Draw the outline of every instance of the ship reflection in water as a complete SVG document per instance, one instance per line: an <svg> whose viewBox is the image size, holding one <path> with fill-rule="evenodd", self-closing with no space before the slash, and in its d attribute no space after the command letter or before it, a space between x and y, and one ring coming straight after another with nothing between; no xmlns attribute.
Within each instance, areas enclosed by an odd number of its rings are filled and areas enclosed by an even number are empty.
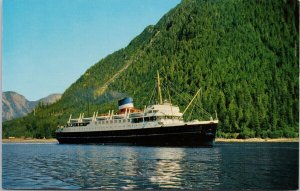
<svg viewBox="0 0 300 191"><path fill-rule="evenodd" d="M155 169L149 179L152 183L157 185L161 188L184 188L188 189L199 188L212 189L219 185L220 173L220 168L219 164L220 160L220 154L217 148L212 149L206 148L199 149L185 148L173 148L169 149L165 148L162 148L157 150L155 157L157 161L156 164Z"/></svg>
<svg viewBox="0 0 300 191"><path fill-rule="evenodd" d="M154 167L153 175L149 177L150 182L157 184L162 188L180 188L182 185L182 180L183 180L181 176L183 171L181 166L180 163L183 158L185 154L184 149L180 148L175 149L177 150L165 148L160 148L156 150L155 155L156 161L157 161Z"/></svg>
<svg viewBox="0 0 300 191"><path fill-rule="evenodd" d="M195 188L195 186L203 188L213 188L219 184L220 171L219 166L220 154L217 148L212 149L210 148L178 148L156 147L112 147L108 146L104 156L103 155L92 150L90 153L78 151L78 153L81 153L78 159L80 164L85 164L85 168L81 170L88 171L85 173L81 173L81 179L77 180L80 188L90 188L89 185L95 185L91 188L98 189L140 189L148 189L152 188L156 189L171 188L177 189L180 188Z"/></svg>
<svg viewBox="0 0 300 191"><path fill-rule="evenodd" d="M4 189L122 189L229 189L277 189L292 190L297 188L298 178L298 144L286 143L287 144L266 143L261 145L257 144L217 144L211 148L148 147L100 145L70 145L48 144L3 144L3 152L2 185Z"/></svg>
<svg viewBox="0 0 300 191"><path fill-rule="evenodd" d="M125 160L123 160L120 166L123 168L120 173L121 173L124 178L124 179L119 180L121 181L123 185L121 188L122 189L128 189L130 190L139 188L135 180L130 178L125 178L128 177L135 177L139 175L139 171L137 167L139 161L137 160L139 156L139 153L135 151L135 149L131 147L125 147L123 148L121 153Z"/></svg>

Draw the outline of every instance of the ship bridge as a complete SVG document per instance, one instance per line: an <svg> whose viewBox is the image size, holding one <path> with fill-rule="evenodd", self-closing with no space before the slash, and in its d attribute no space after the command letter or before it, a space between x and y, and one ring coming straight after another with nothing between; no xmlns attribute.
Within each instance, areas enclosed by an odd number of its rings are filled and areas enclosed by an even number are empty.
<svg viewBox="0 0 300 191"><path fill-rule="evenodd" d="M183 115L180 111L178 106L175 106L170 103L171 102L166 101L162 104L152 105L147 107L144 112L145 114L145 116L165 116L176 117L181 118Z"/></svg>

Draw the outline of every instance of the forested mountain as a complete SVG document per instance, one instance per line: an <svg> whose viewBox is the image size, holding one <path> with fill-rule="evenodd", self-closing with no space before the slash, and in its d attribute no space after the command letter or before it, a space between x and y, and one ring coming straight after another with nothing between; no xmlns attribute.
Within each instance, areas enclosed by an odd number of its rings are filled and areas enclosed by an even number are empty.
<svg viewBox="0 0 300 191"><path fill-rule="evenodd" d="M179 94L183 97L192 96L201 87L201 104L208 112L213 113L217 112L220 123L218 127L218 136L243 138L252 137L298 137L299 105L299 67L298 63L299 49L298 0L281 0L277 1L267 0L221 0L183 0L180 4L165 15L161 19L156 25L148 27L125 48L114 53L101 60L89 69L73 84L65 91L61 99L55 104L48 106L41 106L35 116L31 114L26 117L4 123L3 136L21 136L21 135L39 137L50 137L58 125L64 124L71 112L75 116L82 112L91 114L95 111L104 112L111 108L116 109L116 100L126 95L133 97L136 106L142 108L147 104L154 82L156 70L163 74L167 80L175 84ZM178 104L181 108L185 106L180 100L172 97L173 103Z"/></svg>
<svg viewBox="0 0 300 191"><path fill-rule="evenodd" d="M31 112L39 103L46 104L51 104L55 102L60 99L61 95L62 94L52 94L44 98L40 99L36 101L31 101L27 100L24 96L12 91L2 92L2 121L10 120L16 118L24 116Z"/></svg>

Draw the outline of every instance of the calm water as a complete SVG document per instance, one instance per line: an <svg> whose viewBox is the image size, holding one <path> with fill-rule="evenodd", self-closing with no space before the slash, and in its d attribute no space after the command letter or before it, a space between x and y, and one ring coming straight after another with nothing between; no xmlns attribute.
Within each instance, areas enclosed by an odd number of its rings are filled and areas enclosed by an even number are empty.
<svg viewBox="0 0 300 191"><path fill-rule="evenodd" d="M298 189L298 157L299 147L297 143L218 143L212 148L173 148L122 146L88 145L31 144L2 144L2 150L3 154L2 159L3 188L8 189L162 189L166 188L187 189Z"/></svg>

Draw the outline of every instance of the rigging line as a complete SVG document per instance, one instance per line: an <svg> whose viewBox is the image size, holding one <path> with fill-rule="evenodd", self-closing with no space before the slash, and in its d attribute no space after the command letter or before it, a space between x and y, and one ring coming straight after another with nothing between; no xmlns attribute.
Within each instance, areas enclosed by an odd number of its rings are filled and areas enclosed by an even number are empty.
<svg viewBox="0 0 300 191"><path fill-rule="evenodd" d="M168 87L163 85L160 87L164 90L162 91L169 93L168 91ZM169 96L170 98L170 95Z"/></svg>
<svg viewBox="0 0 300 191"><path fill-rule="evenodd" d="M191 96L182 91L178 91L175 87L176 87L173 83L167 80L165 80L165 84L164 85L166 84L167 87L169 85L173 90L174 91L178 93L178 92L183 93L185 93L184 95L185 95L189 98L187 99L191 99L192 96ZM202 111L203 113L207 115L207 117L211 117L211 114L208 112L203 108L197 104L195 102L195 105L199 107ZM184 97L179 94L180 97L188 103L190 102L184 98ZM166 79L167 79L165 75L161 75Z"/></svg>
<svg viewBox="0 0 300 191"><path fill-rule="evenodd" d="M188 103L190 102L180 94L179 95L182 99ZM171 88L174 92L178 92L177 91L175 88L171 87Z"/></svg>
<svg viewBox="0 0 300 191"><path fill-rule="evenodd" d="M169 100L170 106L170 107L172 115L173 115L172 104L171 98L168 86L164 86L163 84L162 89L166 92L167 92L169 98L168 102Z"/></svg>
<svg viewBox="0 0 300 191"><path fill-rule="evenodd" d="M168 86L168 85L174 89L174 91L181 93L185 93L177 88L176 87L172 82L166 81L168 82L165 82L167 86Z"/></svg>
<svg viewBox="0 0 300 191"><path fill-rule="evenodd" d="M201 88L199 96L196 98L195 102L196 104L198 100L198 103L200 100L200 106L202 109L201 102L201 97L202 93L201 95L202 90ZM200 119L204 119L204 115L203 117L204 113L203 111L205 111L203 110L201 111L200 112ZM211 117L207 115L206 117Z"/></svg>
<svg viewBox="0 0 300 191"><path fill-rule="evenodd" d="M207 111L197 104L196 104L202 111L203 109L203 113L204 113L210 117L211 115L211 114L207 112ZM184 97L179 94L180 97L188 103L189 101L184 98ZM175 88L171 86L172 90L176 92L177 91L176 88ZM183 94L186 95L188 98L189 99L192 97L188 94ZM170 81L169 83L171 83Z"/></svg>
<svg viewBox="0 0 300 191"><path fill-rule="evenodd" d="M154 96L154 95L156 88L155 86L152 90L152 93L148 103L149 106L151 102Z"/></svg>
<svg viewBox="0 0 300 191"><path fill-rule="evenodd" d="M151 95L149 90L147 95L146 93L146 97L144 97L141 103L145 103L144 102L148 97L149 99L149 95L153 96L152 95L152 93ZM152 91L153 91L153 90L152 89Z"/></svg>
<svg viewBox="0 0 300 191"><path fill-rule="evenodd" d="M183 95L181 94L185 95L186 98L185 98L181 96L181 98L187 101L188 104L189 101L185 99L189 99L190 101L191 97L191 96L185 92L184 91L180 91L172 86L170 85L172 84L169 85L171 89L175 92L180 95Z"/></svg>
<svg viewBox="0 0 300 191"><path fill-rule="evenodd" d="M176 87L178 86L174 85L175 84L170 81L166 80L167 85L171 86L174 90L175 91L181 93L187 93L182 91L184 90L181 91L177 88ZM189 96L188 99L191 99L193 97L191 96L187 94L187 96Z"/></svg>
<svg viewBox="0 0 300 191"><path fill-rule="evenodd" d="M210 116L211 118L211 114L209 113L196 103L193 104L196 106L197 106L197 108L201 110L204 115L209 118ZM179 97L188 103L190 102L190 101L184 98L184 97L179 94Z"/></svg>
<svg viewBox="0 0 300 191"><path fill-rule="evenodd" d="M209 113L196 103L193 104L196 106L197 106L197 108L201 110L203 114L207 117L211 117L211 114ZM184 100L188 103L190 102L188 100ZM181 96L179 96L183 99L185 99Z"/></svg>
<svg viewBox="0 0 300 191"><path fill-rule="evenodd" d="M170 106L171 112L173 116L172 103L170 93L168 88L167 87L168 90L167 90L169 98Z"/></svg>
<svg viewBox="0 0 300 191"><path fill-rule="evenodd" d="M188 118L188 122L189 120L190 122L191 116L195 107L195 105L193 105L192 109Z"/></svg>

